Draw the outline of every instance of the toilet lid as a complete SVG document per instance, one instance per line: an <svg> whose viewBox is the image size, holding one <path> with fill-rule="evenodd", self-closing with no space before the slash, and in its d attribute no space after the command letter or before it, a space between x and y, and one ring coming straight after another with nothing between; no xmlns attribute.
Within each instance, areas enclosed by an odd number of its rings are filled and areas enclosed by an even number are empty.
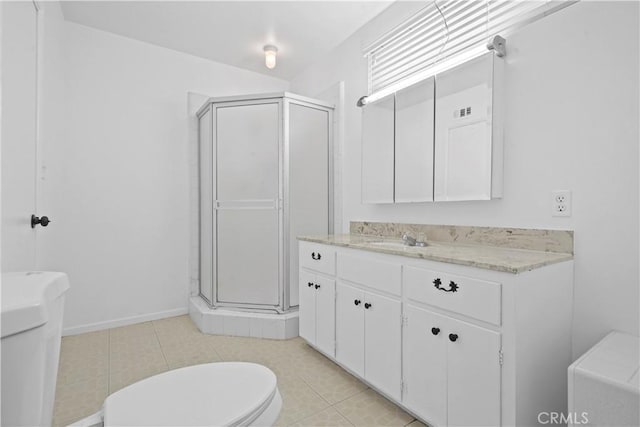
<svg viewBox="0 0 640 427"><path fill-rule="evenodd" d="M230 362L197 365L166 372L135 383L110 395L105 401L103 409L105 427L116 426L219 426L246 425L260 415L271 402L276 392L277 384L275 374L264 366L252 363Z"/></svg>

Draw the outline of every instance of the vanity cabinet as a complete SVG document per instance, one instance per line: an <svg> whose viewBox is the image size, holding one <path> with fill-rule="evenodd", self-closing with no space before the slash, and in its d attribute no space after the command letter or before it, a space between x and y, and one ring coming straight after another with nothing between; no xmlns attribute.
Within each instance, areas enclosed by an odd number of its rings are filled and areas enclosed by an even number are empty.
<svg viewBox="0 0 640 427"><path fill-rule="evenodd" d="M433 426L453 426L488 425L495 426L536 425L538 412L560 412L566 409L566 371L571 362L571 312L573 273L573 261L564 261L514 273L426 259L411 256L410 252L391 254L365 249L300 241L300 334L308 343L403 408ZM323 294L324 289L334 290L335 306L331 304L331 292ZM480 261L488 262L487 254L483 254Z"/></svg>
<svg viewBox="0 0 640 427"><path fill-rule="evenodd" d="M487 425L495 426L500 425L500 387L501 367L500 363L501 341L500 333L422 308L407 303L405 314L407 319L405 328L403 373L405 388L403 401L407 406L431 424L440 426Z"/></svg>
<svg viewBox="0 0 640 427"><path fill-rule="evenodd" d="M305 242L299 242L299 262L300 266L299 277L299 335L324 353L332 357L335 357L335 322L336 316L335 311L336 289L335 279L331 276L335 275L335 250L328 246L312 244Z"/></svg>
<svg viewBox="0 0 640 427"><path fill-rule="evenodd" d="M389 396L397 399L401 398L401 301L338 282L336 296L336 359L351 371L364 378L371 384Z"/></svg>

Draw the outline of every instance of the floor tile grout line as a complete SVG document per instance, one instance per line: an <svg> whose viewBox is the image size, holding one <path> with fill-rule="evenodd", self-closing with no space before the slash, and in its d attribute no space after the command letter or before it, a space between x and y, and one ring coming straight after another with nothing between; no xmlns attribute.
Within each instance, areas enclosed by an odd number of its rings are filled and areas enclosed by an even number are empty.
<svg viewBox="0 0 640 427"><path fill-rule="evenodd" d="M164 352L164 349L160 340L157 333L156 326L155 322L151 321L154 333L155 338L158 343L163 359L165 362L168 371L169 370L170 370L168 361Z"/></svg>

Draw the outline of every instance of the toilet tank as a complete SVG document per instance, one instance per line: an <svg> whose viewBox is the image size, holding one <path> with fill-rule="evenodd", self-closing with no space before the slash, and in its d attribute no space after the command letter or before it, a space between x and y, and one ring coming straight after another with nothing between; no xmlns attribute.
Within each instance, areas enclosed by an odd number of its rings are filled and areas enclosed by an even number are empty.
<svg viewBox="0 0 640 427"><path fill-rule="evenodd" d="M52 422L54 400L61 339L64 296L70 285L66 274L55 272L18 272L2 274L0 285L1 293L1 426L50 426Z"/></svg>
<svg viewBox="0 0 640 427"><path fill-rule="evenodd" d="M581 425L592 426L640 426L640 391L639 374L640 360L640 337L614 331L609 334L572 364L568 370L569 402L568 413L573 416L569 423L569 427Z"/></svg>

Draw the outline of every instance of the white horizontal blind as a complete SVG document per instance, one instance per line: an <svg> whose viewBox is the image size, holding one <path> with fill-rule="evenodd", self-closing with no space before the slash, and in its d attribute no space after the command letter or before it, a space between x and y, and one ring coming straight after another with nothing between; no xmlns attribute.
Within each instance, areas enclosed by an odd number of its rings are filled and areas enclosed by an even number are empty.
<svg viewBox="0 0 640 427"><path fill-rule="evenodd" d="M408 20L378 40L364 52L368 59L369 77L369 94L377 93L392 86L407 86L438 71L454 66L486 51L486 45L489 39L496 35L504 36L525 24L540 18L573 2L544 1L486 0L435 0Z"/></svg>

